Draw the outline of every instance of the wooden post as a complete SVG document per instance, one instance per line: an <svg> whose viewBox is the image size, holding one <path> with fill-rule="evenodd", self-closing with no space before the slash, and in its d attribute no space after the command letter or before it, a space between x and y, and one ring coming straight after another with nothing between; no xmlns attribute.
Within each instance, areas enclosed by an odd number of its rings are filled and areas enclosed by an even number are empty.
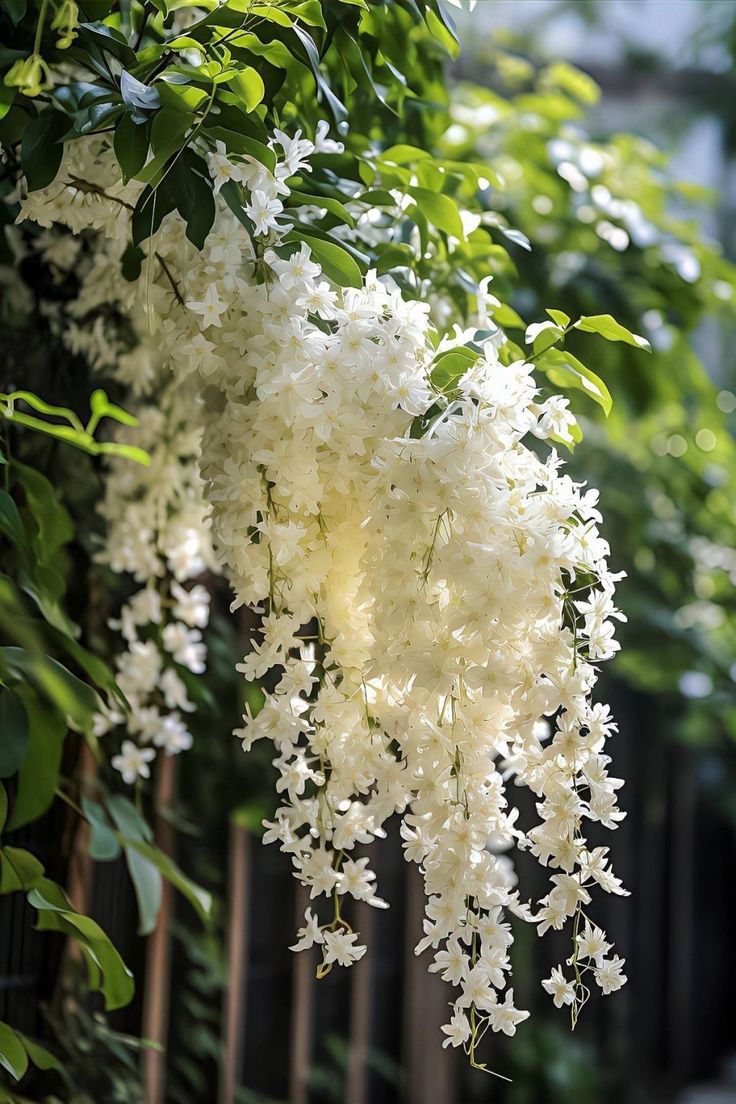
<svg viewBox="0 0 736 1104"><path fill-rule="evenodd" d="M228 984L225 992L224 1015L224 1037L221 1055L219 1086L219 1104L233 1104L241 1075L245 1032L248 932L248 917L247 898L250 869L250 837L246 828L231 822L230 835L228 920Z"/></svg>
<svg viewBox="0 0 736 1104"><path fill-rule="evenodd" d="M310 1068L312 1029L312 999L314 979L314 951L305 951L293 954L292 975L292 999L290 1041L289 1104L308 1104L307 1086ZM295 930L304 925L304 913L309 903L309 892L306 886L297 885L295 896Z"/></svg>
<svg viewBox="0 0 736 1104"><path fill-rule="evenodd" d="M355 909L355 928L360 934L360 942L368 945L369 949L360 961L351 967L350 1020L349 1049L346 1090L346 1104L367 1104L367 1059L370 1040L370 1019L372 996L372 960L370 956L371 939L373 928L373 910L365 901L359 901Z"/></svg>
<svg viewBox="0 0 736 1104"><path fill-rule="evenodd" d="M148 938L146 949L146 962L142 1020L142 1036L164 1047L167 1043L170 981L170 929L173 912L173 894L171 884L163 879L161 904L155 929ZM173 855L175 835L172 825L161 813L172 805L175 791L175 757L164 756L159 759L156 776L154 799L154 835L157 846L168 855ZM143 1055L143 1070L146 1104L163 1104L165 1084L165 1051L146 1049Z"/></svg>
<svg viewBox="0 0 736 1104"><path fill-rule="evenodd" d="M407 1104L457 1104L456 1054L442 1048L440 1026L448 1021L449 1015L447 987L436 974L428 974L426 956L418 957L414 954L414 947L421 935L425 901L421 875L415 864L410 864L407 872L404 1035L405 1064L407 1071Z"/></svg>

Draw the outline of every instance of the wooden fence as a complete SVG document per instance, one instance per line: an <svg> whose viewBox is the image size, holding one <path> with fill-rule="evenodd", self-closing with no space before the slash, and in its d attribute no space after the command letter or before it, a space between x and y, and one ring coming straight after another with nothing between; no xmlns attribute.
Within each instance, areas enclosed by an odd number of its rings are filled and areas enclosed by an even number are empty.
<svg viewBox="0 0 736 1104"><path fill-rule="evenodd" d="M307 903L304 890L292 879L288 857L262 845L245 827L230 828L226 930L228 982L223 995L217 1077L208 1097L191 1104L239 1104L243 1100L283 1100L295 1104L471 1104L483 1100L529 1099L530 1104L548 1104L547 1096L507 1097L503 1084L468 1071L461 1054L442 1049L439 1026L446 1018L447 987L413 953L424 909L419 872L403 863L397 839L378 843L374 865L391 910L378 912L360 904L350 919L369 941L369 954L349 972L337 969L318 983L309 953L294 955L288 949ZM713 1073L736 1039L733 993L736 958L731 949L736 909L728 889L736 858L732 825L712 808L709 774L719 763L671 742L655 703L628 694L615 703L623 735L617 740L616 767L627 780L623 802L630 815L613 840L618 870L633 893L632 898L599 900L598 914L627 958L628 986L613 998L591 1000L577 1034L606 1076L597 1101L668 1101L687 1081ZM145 980L124 1025L166 1046L171 1002L177 1002L178 976L171 972L170 927L179 903L167 893L156 932L144 942L135 938L135 906L123 867L113 863L97 868L92 883L83 860L68 871L71 891L103 924ZM57 963L41 937L31 932L18 896L0 899L0 1017L28 1031L37 1030L36 1003L50 991ZM564 1014L554 1010L537 981L568 949L527 933L518 940L519 963L515 980L517 1002L546 1024L560 1024L560 1048L568 1047ZM168 1095L166 1056L150 1051L142 1064L147 1104L165 1104ZM167 760L155 781L159 803L170 804L176 785L175 760ZM513 1067L514 1049L492 1038L489 1059L501 1071ZM156 829L160 845L176 856L177 840L169 822L159 819ZM539 873L522 863L521 878L530 895L540 892Z"/></svg>

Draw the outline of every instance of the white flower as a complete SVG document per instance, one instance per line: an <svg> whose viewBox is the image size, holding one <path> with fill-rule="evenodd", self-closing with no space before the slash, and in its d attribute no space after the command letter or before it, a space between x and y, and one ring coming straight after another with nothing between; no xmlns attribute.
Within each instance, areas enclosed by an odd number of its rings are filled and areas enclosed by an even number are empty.
<svg viewBox="0 0 736 1104"><path fill-rule="evenodd" d="M222 326L221 317L227 310L227 303L221 299L214 284L210 284L207 289L202 300L198 301L191 300L186 302L187 308L193 312L201 315L200 325L204 328L212 326Z"/></svg>
<svg viewBox="0 0 736 1104"><path fill-rule="evenodd" d="M292 138L277 128L274 128L274 139L282 148L284 156L283 165L286 176L292 176L304 168L308 168L308 159L314 151L315 147L309 140L301 139L301 130L297 130Z"/></svg>
<svg viewBox="0 0 736 1104"><path fill-rule="evenodd" d="M455 1047L463 1045L469 1040L471 1031L469 1023L465 1014L461 1010L456 1010L451 1018L449 1024L443 1025L441 1029L448 1037L443 1042L443 1048L450 1046Z"/></svg>
<svg viewBox="0 0 736 1104"><path fill-rule="evenodd" d="M454 985L458 985L467 977L469 968L469 960L466 953L457 940L449 940L445 948L436 952L433 963L428 966L429 972L441 972L442 979Z"/></svg>
<svg viewBox="0 0 736 1104"><path fill-rule="evenodd" d="M289 947L293 951L300 951L311 948L316 943L321 945L324 941L322 932L320 928L318 917L312 913L311 909L307 908L305 912L305 925L297 931L297 943Z"/></svg>
<svg viewBox="0 0 736 1104"><path fill-rule="evenodd" d="M277 216L283 211L283 205L279 199L269 197L264 191L257 190L251 193L251 199L245 208L246 213L253 223L255 233L260 236L278 228Z"/></svg>
<svg viewBox="0 0 736 1104"><path fill-rule="evenodd" d="M317 125L314 146L314 152L320 154L341 154L344 150L344 143L328 138L330 128L329 123L325 120L320 120Z"/></svg>
<svg viewBox="0 0 736 1104"><path fill-rule="evenodd" d="M145 778L150 778L150 768L148 764L155 758L155 751L150 748L140 748L130 740L123 740L120 754L113 756L111 762L114 769L120 772L125 783L132 784L138 777Z"/></svg>
<svg viewBox="0 0 736 1104"><path fill-rule="evenodd" d="M205 659L206 651L205 646L202 642L202 633L197 629L191 629L182 622L172 622L163 627L162 638L164 646L176 661L190 670L194 673L202 673L205 669Z"/></svg>
<svg viewBox="0 0 736 1104"><path fill-rule="evenodd" d="M172 713L161 717L157 730L153 736L153 741L156 746L165 750L167 755L174 755L191 748L193 740L192 736L177 713Z"/></svg>
<svg viewBox="0 0 736 1104"><path fill-rule="evenodd" d="M160 689L163 694L166 706L170 709L179 709L185 712L193 712L195 708L194 704L189 700L185 684L173 667L167 667L161 676L160 683Z"/></svg>
<svg viewBox="0 0 736 1104"><path fill-rule="evenodd" d="M367 948L362 945L357 945L358 934L340 929L334 932L325 929L322 933L324 944L324 960L325 964L337 963L342 966L348 966L357 961L365 954Z"/></svg>
<svg viewBox="0 0 736 1104"><path fill-rule="evenodd" d="M625 960L615 956L611 959L604 961L594 969L594 975L597 983L603 991L603 995L607 995L620 989L627 980L626 976L622 972Z"/></svg>
<svg viewBox="0 0 736 1104"><path fill-rule="evenodd" d="M202 629L207 626L209 618L210 596L204 586L196 585L187 590L174 581L170 590L175 601L173 609L174 615L189 626Z"/></svg>
<svg viewBox="0 0 736 1104"><path fill-rule="evenodd" d="M566 979L560 967L552 968L551 977L542 981L542 986L546 992L553 996L554 1005L559 1008L565 1005L573 1003L575 998L575 988L573 982Z"/></svg>
<svg viewBox="0 0 736 1104"><path fill-rule="evenodd" d="M605 941L605 933L602 929L586 921L583 932L579 934L577 938L579 955L594 960L597 966L601 966L606 955L611 948L611 944Z"/></svg>
<svg viewBox="0 0 736 1104"><path fill-rule="evenodd" d="M502 1032L508 1036L514 1036L517 1025L529 1017L529 1012L517 1010L513 1004L513 989L507 991L503 1004L497 1003L490 1006L489 1013L492 1029L497 1032Z"/></svg>

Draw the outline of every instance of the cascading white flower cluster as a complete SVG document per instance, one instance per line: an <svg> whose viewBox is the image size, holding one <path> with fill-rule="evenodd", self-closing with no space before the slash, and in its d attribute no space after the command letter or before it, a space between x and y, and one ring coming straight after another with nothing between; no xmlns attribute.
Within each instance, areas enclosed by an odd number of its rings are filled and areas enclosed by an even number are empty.
<svg viewBox="0 0 736 1104"><path fill-rule="evenodd" d="M131 706L127 715L112 707L96 717L97 735L126 724L129 738L124 739L120 753L112 757L112 764L129 784L148 776L158 748L169 756L191 748L192 740L185 717L194 710L181 670L197 675L205 671L206 649L201 632L209 621L210 595L205 586L192 581L215 565L198 467L201 427L192 423L192 388L181 390L169 381L156 395L157 405L141 406L137 438L152 458L148 468L115 459L111 465L101 510L106 522L106 544L97 558L118 573L131 575L140 587L123 606L119 618L110 625L121 633L125 646L115 659L117 682Z"/></svg>
<svg viewBox="0 0 736 1104"><path fill-rule="evenodd" d="M120 753L112 756L112 763L127 784L150 776L150 765L158 750L172 756L192 746L185 716L194 711L181 671L201 674L205 669L206 648L201 635L209 620L210 592L193 580L216 566L198 462L202 430L196 387L174 379L137 303L139 290L120 279L120 258L128 239L128 209L137 187L122 188L104 143L94 140L67 148L64 175L77 184L28 195L20 219L31 219L47 228L33 243L46 263L61 274L74 270L80 293L63 307L51 306L50 324L72 353L83 355L104 380L120 383L130 392L139 421L135 442L151 454L148 468L117 458L108 463L100 512L105 522L104 544L96 558L122 577L131 577L138 587L109 626L120 633L122 648L115 660L117 682L131 706L127 713L111 704L95 718L95 735L125 732ZM74 236L57 231L60 224L73 231Z"/></svg>
<svg viewBox="0 0 736 1104"><path fill-rule="evenodd" d="M127 310L158 326L157 345L167 349L178 382L187 387L197 373L207 386L202 462L215 535L237 598L263 615L260 631L239 670L269 686L264 706L237 731L247 751L259 738L273 741L281 805L264 835L292 856L296 875L314 899L329 898L330 917L308 910L295 949L320 948L319 975L366 952L342 911L347 896L383 907L368 860L354 851L384 833L387 820L400 813L406 858L420 864L427 896L425 931L416 951L434 948L433 970L458 989L444 1045L462 1046L475 1062L477 1042L488 1028L511 1035L528 1013L516 1009L510 984L510 913L544 930L572 927L572 956L543 983L557 1005L570 1004L574 1021L593 980L607 994L623 984L622 963L586 912L593 886L623 893L609 866L607 848L589 848L583 831L588 820L616 828L618 780L609 776L605 741L615 728L606 706L591 702L597 663L613 655L614 582L598 527L597 496L565 476L559 456L537 442L568 437L572 418L563 399L540 400L529 363L503 364L493 343L459 381L450 402L439 396L430 379L437 339L425 304L406 301L390 282L370 274L359 289L336 290L306 248L286 249L278 223L289 176L306 169L314 144L275 133L280 159L274 174L246 157L232 164L220 150L209 159L216 190L233 178L248 189L253 242L222 200L201 255L184 238L181 222L168 215L153 240L138 283L129 285ZM522 900L508 851L525 848L553 872L548 894L536 905ZM509 798L508 782L529 787L539 820L525 831ZM107 264L118 259L124 244L117 232L107 237ZM97 196L117 225L121 208Z"/></svg>

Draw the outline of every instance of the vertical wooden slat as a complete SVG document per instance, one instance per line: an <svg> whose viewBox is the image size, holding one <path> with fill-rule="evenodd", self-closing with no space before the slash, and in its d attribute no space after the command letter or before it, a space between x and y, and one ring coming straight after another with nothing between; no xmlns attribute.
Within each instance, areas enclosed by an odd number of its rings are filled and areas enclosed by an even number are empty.
<svg viewBox="0 0 736 1104"><path fill-rule="evenodd" d="M413 863L407 869L406 945L405 960L406 968L404 1022L404 1049L407 1074L407 1104L457 1104L456 1077L456 1053L442 1048L440 1026L449 1019L447 987L438 976L427 972L428 954L418 957L414 954L414 947L421 935L425 901L421 874Z"/></svg>
<svg viewBox="0 0 736 1104"><path fill-rule="evenodd" d="M170 979L170 929L173 913L173 892L169 881L163 880L162 899L155 929L149 937L146 949L145 985L143 998L142 1031L143 1037L165 1047L167 1041ZM175 758L166 756L160 759L157 768L154 799L155 804L154 835L158 847L168 855L173 855L175 838L173 826L161 813L172 806L175 792ZM143 1056L143 1070L147 1104L163 1104L165 1087L165 1054L163 1050L146 1049Z"/></svg>
<svg viewBox="0 0 736 1104"><path fill-rule="evenodd" d="M371 949L373 925L373 910L366 902L360 901L355 908L355 930L360 933L360 942L367 944L369 949L360 961L351 967L350 1021L349 1050L346 1090L346 1104L367 1104L367 1059L370 1040L370 1025L372 994L372 966Z"/></svg>
<svg viewBox="0 0 736 1104"><path fill-rule="evenodd" d="M221 1057L219 1093L219 1104L234 1104L236 1092L242 1072L242 1060L246 1027L245 1020L247 976L248 924L248 884L250 872L250 835L245 827L231 823L230 834L228 920L228 983L225 994L224 1021L224 1040Z"/></svg>
<svg viewBox="0 0 736 1104"><path fill-rule="evenodd" d="M289 1104L307 1104L308 1099L307 1088L310 1066L312 1027L312 1005L314 974L314 952L305 951L293 954L291 1029L290 1039ZM295 896L295 930L304 925L304 913L309 903L309 892L306 886L297 885Z"/></svg>

